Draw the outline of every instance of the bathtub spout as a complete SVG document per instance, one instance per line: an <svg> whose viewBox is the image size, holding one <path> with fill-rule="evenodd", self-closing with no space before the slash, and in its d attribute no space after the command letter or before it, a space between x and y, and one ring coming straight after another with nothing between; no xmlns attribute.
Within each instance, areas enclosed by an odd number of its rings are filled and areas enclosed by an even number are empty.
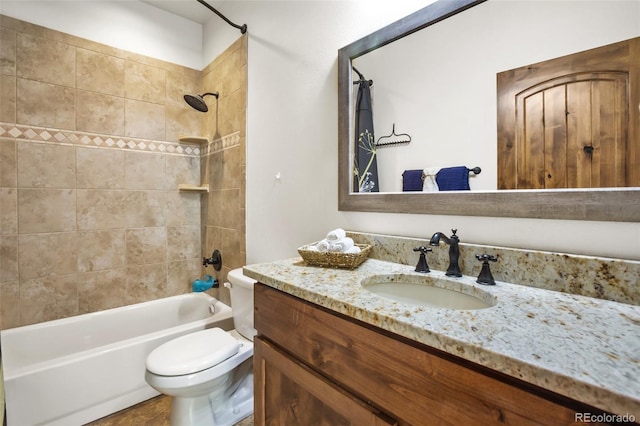
<svg viewBox="0 0 640 426"><path fill-rule="evenodd" d="M210 275L205 275L203 279L197 279L193 281L192 286L192 292L202 292L207 290L211 288L219 288L219 282Z"/></svg>

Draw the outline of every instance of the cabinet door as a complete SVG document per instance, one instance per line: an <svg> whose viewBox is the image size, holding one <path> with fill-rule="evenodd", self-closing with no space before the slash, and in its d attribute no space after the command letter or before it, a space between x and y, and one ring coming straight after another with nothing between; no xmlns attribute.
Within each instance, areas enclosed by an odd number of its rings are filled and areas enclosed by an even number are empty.
<svg viewBox="0 0 640 426"><path fill-rule="evenodd" d="M254 393L255 407L254 420L256 425L366 425L377 426L398 424L367 405L284 353L262 338L256 337L254 341Z"/></svg>

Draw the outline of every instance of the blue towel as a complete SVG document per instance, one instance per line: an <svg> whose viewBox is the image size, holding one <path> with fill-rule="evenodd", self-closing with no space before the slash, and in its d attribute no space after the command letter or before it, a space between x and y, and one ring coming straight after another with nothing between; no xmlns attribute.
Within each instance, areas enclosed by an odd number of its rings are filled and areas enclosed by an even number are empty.
<svg viewBox="0 0 640 426"><path fill-rule="evenodd" d="M423 191L423 168L418 170L406 170L402 173L403 183L403 191Z"/></svg>
<svg viewBox="0 0 640 426"><path fill-rule="evenodd" d="M436 175L436 182L440 191L470 190L469 179L469 170L464 166L457 166L459 167L442 168Z"/></svg>

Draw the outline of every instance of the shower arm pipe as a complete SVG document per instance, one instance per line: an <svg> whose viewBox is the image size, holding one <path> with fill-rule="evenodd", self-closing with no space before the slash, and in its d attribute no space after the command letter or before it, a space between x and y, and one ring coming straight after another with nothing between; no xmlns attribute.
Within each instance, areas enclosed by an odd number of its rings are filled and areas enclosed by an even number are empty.
<svg viewBox="0 0 640 426"><path fill-rule="evenodd" d="M241 26L234 23L227 18L220 12L216 9L203 0L197 0L199 3L206 7L217 15L230 25L240 30L242 34L245 34L247 30L247 25L245 24L241 25Z"/></svg>

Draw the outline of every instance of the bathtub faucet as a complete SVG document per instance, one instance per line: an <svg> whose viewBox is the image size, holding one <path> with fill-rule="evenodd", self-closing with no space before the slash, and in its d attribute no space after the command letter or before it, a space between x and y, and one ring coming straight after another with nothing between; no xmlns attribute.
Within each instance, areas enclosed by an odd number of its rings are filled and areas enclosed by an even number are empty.
<svg viewBox="0 0 640 426"><path fill-rule="evenodd" d="M441 232L434 233L430 240L430 246L439 246L440 239L443 239L449 246L449 265L445 275L450 276L459 277L463 276L458 263L459 257L459 237L456 235L457 229L452 229L452 234L450 238Z"/></svg>
<svg viewBox="0 0 640 426"><path fill-rule="evenodd" d="M207 290L211 288L219 288L219 280L215 279L210 275L206 275L201 279L197 279L193 281L192 286L192 292L202 292Z"/></svg>
<svg viewBox="0 0 640 426"><path fill-rule="evenodd" d="M213 266L214 270L219 271L221 270L222 266L222 256L220 251L216 249L215 249L212 254L211 258L207 258L203 257L202 261L204 262L202 263L205 268L209 265Z"/></svg>

